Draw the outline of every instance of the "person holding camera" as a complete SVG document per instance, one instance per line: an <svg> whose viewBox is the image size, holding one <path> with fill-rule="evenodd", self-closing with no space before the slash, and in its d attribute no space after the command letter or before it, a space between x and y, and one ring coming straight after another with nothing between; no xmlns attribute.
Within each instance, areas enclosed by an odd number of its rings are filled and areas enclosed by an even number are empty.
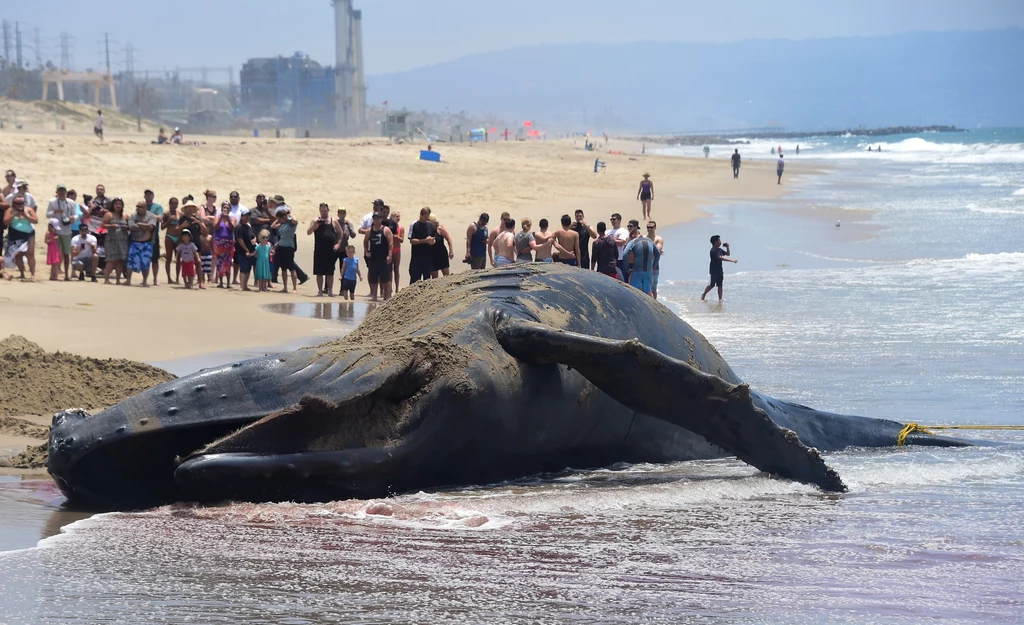
<svg viewBox="0 0 1024 625"><path fill-rule="evenodd" d="M307 230L307 235L314 235L313 268L318 290L317 295L333 297L334 276L337 260L337 245L343 235L340 223L330 215L328 203L319 203L319 216L311 222Z"/></svg>
<svg viewBox="0 0 1024 625"><path fill-rule="evenodd" d="M720 235L713 235L710 240L712 247L710 251L709 278L709 283L700 298L703 302L706 295L717 285L718 297L720 301L723 296L723 287L724 273L722 261L736 263L739 261L732 259L724 258L731 255L730 247L728 243L722 243Z"/></svg>
<svg viewBox="0 0 1024 625"><path fill-rule="evenodd" d="M67 187L63 184L57 184L56 189L56 196L49 201L46 214L47 218L51 220L56 219L58 223L55 228L61 261L64 271L64 281L68 281L70 277L71 243L72 236L71 223L77 215L77 204L67 197Z"/></svg>

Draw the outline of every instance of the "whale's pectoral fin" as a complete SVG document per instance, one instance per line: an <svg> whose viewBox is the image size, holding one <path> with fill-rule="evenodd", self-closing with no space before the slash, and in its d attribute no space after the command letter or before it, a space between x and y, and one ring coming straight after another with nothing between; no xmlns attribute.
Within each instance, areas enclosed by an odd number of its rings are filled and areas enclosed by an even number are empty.
<svg viewBox="0 0 1024 625"><path fill-rule="evenodd" d="M716 376L707 374L680 360L670 357L635 340L610 340L564 331L540 323L511 321L498 327L498 340L507 351L518 359L533 364L561 364L574 369L611 397L636 411L659 418L701 435L709 441L760 470L798 481L817 485L824 490L843 492L847 489L838 474L826 465L817 450L803 445L795 432L780 427L764 412L752 404L748 385L730 383Z"/></svg>

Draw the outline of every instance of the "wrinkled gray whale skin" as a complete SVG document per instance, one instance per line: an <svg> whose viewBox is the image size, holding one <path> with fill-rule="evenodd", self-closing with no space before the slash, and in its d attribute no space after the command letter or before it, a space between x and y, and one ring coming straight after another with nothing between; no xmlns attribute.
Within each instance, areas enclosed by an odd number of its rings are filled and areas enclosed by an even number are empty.
<svg viewBox="0 0 1024 625"><path fill-rule="evenodd" d="M531 264L461 274L405 288L393 301L370 315L352 336L323 346L236 363L161 384L96 415L74 410L56 414L52 425L48 470L71 503L110 509L133 509L177 501L314 501L379 497L426 488L491 483L542 472L640 462L668 462L734 455L765 472L840 492L846 487L817 453L854 446L893 447L903 424L893 421L826 413L752 392L703 336L662 305L637 290L599 274L554 264ZM960 440L912 433L906 444L960 446ZM401 314L401 325L386 326L388 313Z"/></svg>

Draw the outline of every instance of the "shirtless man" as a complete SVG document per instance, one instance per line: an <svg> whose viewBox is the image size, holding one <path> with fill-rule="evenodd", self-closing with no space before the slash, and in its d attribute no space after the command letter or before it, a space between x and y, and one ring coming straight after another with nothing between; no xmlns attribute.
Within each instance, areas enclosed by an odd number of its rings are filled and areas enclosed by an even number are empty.
<svg viewBox="0 0 1024 625"><path fill-rule="evenodd" d="M548 232L548 226L549 224L547 219L541 219L538 223L541 231L533 233L536 245L535 250L535 261L540 262L552 262L552 245L554 241L554 237L552 233Z"/></svg>
<svg viewBox="0 0 1024 625"><path fill-rule="evenodd" d="M567 214L561 217L561 221L562 229L553 233L555 244L558 254L554 261L574 266L579 266L580 251L579 238L579 234L571 228L572 220Z"/></svg>
<svg viewBox="0 0 1024 625"><path fill-rule="evenodd" d="M493 244L488 247L491 265L495 267L513 263L516 257L516 250L514 230L515 228L515 221L510 218L503 219L502 229L494 238Z"/></svg>
<svg viewBox="0 0 1024 625"><path fill-rule="evenodd" d="M497 236L506 231L505 222L510 219L510 215L507 211L502 213L498 222L498 229L489 231L487 245L488 257L493 259L493 246Z"/></svg>

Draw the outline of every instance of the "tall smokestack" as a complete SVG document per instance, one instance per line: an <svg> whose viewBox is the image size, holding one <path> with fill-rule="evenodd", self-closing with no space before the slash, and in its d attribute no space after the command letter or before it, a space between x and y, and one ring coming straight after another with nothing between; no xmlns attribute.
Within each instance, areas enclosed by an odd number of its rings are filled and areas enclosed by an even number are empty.
<svg viewBox="0 0 1024 625"><path fill-rule="evenodd" d="M352 39L353 61L355 71L354 92L354 113L353 117L357 132L365 128L366 120L366 90L362 36L362 22L360 10L353 10L352 15Z"/></svg>
<svg viewBox="0 0 1024 625"><path fill-rule="evenodd" d="M332 0L335 12L336 40L335 95L336 127L339 133L344 136L353 134L355 127L353 116L354 75L351 59L351 24L352 0Z"/></svg>

